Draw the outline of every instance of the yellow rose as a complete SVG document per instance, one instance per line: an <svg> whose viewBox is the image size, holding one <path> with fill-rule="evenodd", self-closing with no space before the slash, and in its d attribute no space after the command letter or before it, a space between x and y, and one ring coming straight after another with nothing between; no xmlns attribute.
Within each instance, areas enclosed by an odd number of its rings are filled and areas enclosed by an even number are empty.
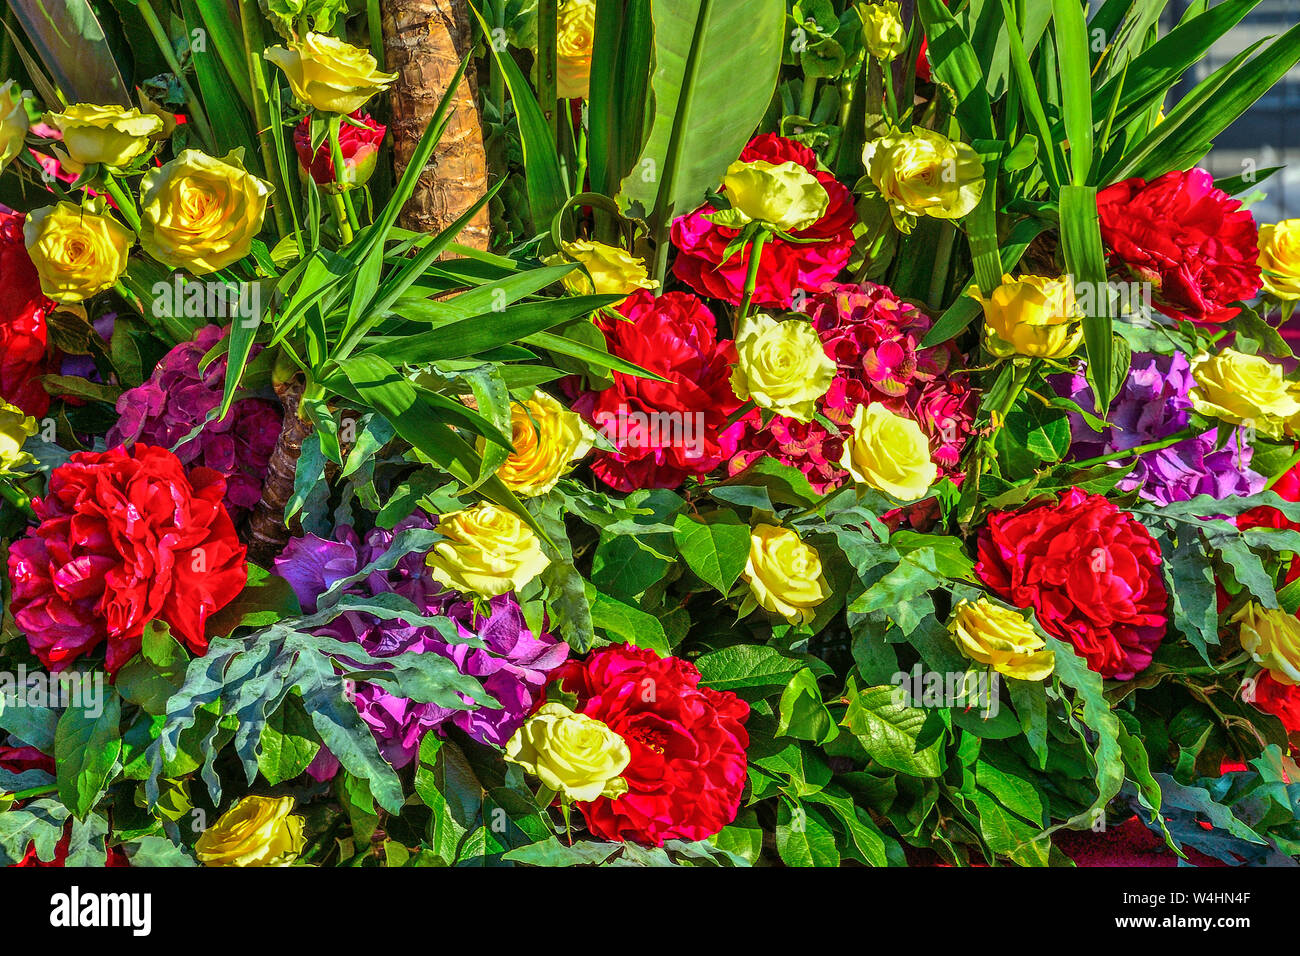
<svg viewBox="0 0 1300 956"><path fill-rule="evenodd" d="M195 855L204 865L245 867L254 866L286 867L297 858L304 846L303 817L290 814L295 802L292 797L247 796L241 799L204 832L195 843Z"/></svg>
<svg viewBox="0 0 1300 956"><path fill-rule="evenodd" d="M974 604L963 599L956 608L948 628L960 650L970 659L990 666L996 671L1009 677L1022 680L1041 680L1050 675L1054 667L1054 652L1046 649L1046 643L1022 614L999 606L981 597Z"/></svg>
<svg viewBox="0 0 1300 956"><path fill-rule="evenodd" d="M0 170L4 169L20 152L29 129L29 120L25 104L26 95L12 79L0 86Z"/></svg>
<svg viewBox="0 0 1300 956"><path fill-rule="evenodd" d="M50 298L65 304L78 302L113 286L125 271L133 236L127 229L110 216L97 214L67 202L61 202L28 214L24 227L25 246L39 274L42 291Z"/></svg>
<svg viewBox="0 0 1300 956"><path fill-rule="evenodd" d="M730 165L722 182L730 208L706 215L709 220L724 227L740 229L751 222L760 222L782 232L796 232L810 227L824 216L829 203L828 193L818 180L802 166L791 161L775 164L762 161L744 162L737 160Z"/></svg>
<svg viewBox="0 0 1300 956"><path fill-rule="evenodd" d="M816 549L802 541L794 530L766 524L758 524L751 530L749 555L742 577L748 584L754 600L766 610L779 614L791 623L797 625L810 623L815 618L815 609L827 599L830 593Z"/></svg>
<svg viewBox="0 0 1300 956"><path fill-rule="evenodd" d="M567 289L577 295L604 294L618 294L627 295L639 289L656 289L660 283L650 279L643 259L634 257L621 248L594 241L577 240L561 243L564 260L578 262L584 269L571 271L562 280Z"/></svg>
<svg viewBox="0 0 1300 956"><path fill-rule="evenodd" d="M1212 355L1204 353L1192 358L1191 371L1195 385L1188 393L1196 412L1233 424L1243 424L1271 437L1278 438L1285 434L1296 434L1300 409L1300 396L1295 385L1287 381L1280 366L1259 355L1244 354L1227 347Z"/></svg>
<svg viewBox="0 0 1300 956"><path fill-rule="evenodd" d="M1252 601L1241 608L1231 620L1241 625L1240 640L1242 647L1279 682L1291 686L1300 685L1300 621L1296 616L1279 609L1267 609Z"/></svg>
<svg viewBox="0 0 1300 956"><path fill-rule="evenodd" d="M36 459L22 450L25 440L38 432L38 426L35 419L25 414L21 409L0 400L0 475L13 473L24 466L35 463Z"/></svg>
<svg viewBox="0 0 1300 956"><path fill-rule="evenodd" d="M557 96L564 99L587 98L589 94L591 61L594 40L596 7L594 0L562 0L558 8L557 59Z"/></svg>
<svg viewBox="0 0 1300 956"><path fill-rule="evenodd" d="M63 135L63 144L72 160L82 165L100 164L113 167L125 167L145 153L151 144L150 138L163 130L164 124L160 117L141 113L139 109L76 103L60 112L48 112L43 119L47 124L58 129Z"/></svg>
<svg viewBox="0 0 1300 956"><path fill-rule="evenodd" d="M141 217L140 240L144 249L157 260L174 268L184 268L197 275L214 272L246 256L262 226L271 185L244 170L242 149L236 149L223 159L214 158L198 150L188 149L166 164L144 174L141 184Z"/></svg>
<svg viewBox="0 0 1300 956"><path fill-rule="evenodd" d="M426 559L434 580L457 591L474 593L488 598L521 588L548 566L549 560L541 550L539 539L514 513L485 501L471 508L441 516L436 529L446 539L435 544Z"/></svg>
<svg viewBox="0 0 1300 956"><path fill-rule="evenodd" d="M1017 354L1036 357L1061 358L1072 354L1082 340L1081 314L1077 305L1070 277L1051 278L1034 275L1004 276L1001 284L988 299L982 297L978 288L973 285L967 293L983 305L987 347L992 354L1001 357Z"/></svg>
<svg viewBox="0 0 1300 956"><path fill-rule="evenodd" d="M1259 264L1263 272L1263 285L1266 291L1279 299L1292 301L1300 299L1300 219L1293 218L1274 224L1261 225L1259 232Z"/></svg>
<svg viewBox="0 0 1300 956"><path fill-rule="evenodd" d="M497 475L510 490L522 496L537 496L549 492L572 463L581 458L590 447L580 416L568 410L552 396L537 389L525 403L515 402L511 406L512 444L515 450L499 468ZM486 445L485 439L479 438L478 447L481 455Z"/></svg>
<svg viewBox="0 0 1300 956"><path fill-rule="evenodd" d="M630 762L630 751L625 740L601 721L575 712L560 703L546 703L523 724L506 744L505 759L518 765L541 780L544 786L571 801L589 802L601 796L616 798L627 792L626 783L620 775Z"/></svg>
<svg viewBox="0 0 1300 956"><path fill-rule="evenodd" d="M909 133L893 130L865 145L863 157L869 178L888 205L895 225L902 233L910 233L916 218L922 215L951 220L966 216L978 205L985 186L984 171L977 153L967 144L950 140L941 134L915 126Z"/></svg>
<svg viewBox="0 0 1300 956"><path fill-rule="evenodd" d="M863 32L865 44L871 56L883 62L891 61L903 53L907 45L906 36L901 17L899 4L893 0L884 0L866 7L861 6L857 8L863 22Z"/></svg>
<svg viewBox="0 0 1300 956"><path fill-rule="evenodd" d="M864 406L858 406L851 422L854 436L845 443L841 464L855 481L905 500L914 500L922 497L937 478L937 468L930 457L929 442L917 423L893 412L882 404L874 402Z"/></svg>
<svg viewBox="0 0 1300 956"><path fill-rule="evenodd" d="M397 75L379 71L376 59L367 51L329 35L308 32L302 41L289 41L288 47L273 47L265 51L264 57L284 72L292 90L299 100L317 110L324 112L347 114L354 112L395 80Z"/></svg>
<svg viewBox="0 0 1300 956"><path fill-rule="evenodd" d="M742 401L751 400L758 406L782 416L805 422L811 421L816 411L816 401L830 388L836 369L835 362L827 356L821 341L812 325L804 319L778 320L766 314L759 313L742 318L736 331L735 342L738 360L732 371L731 383L733 391Z"/></svg>

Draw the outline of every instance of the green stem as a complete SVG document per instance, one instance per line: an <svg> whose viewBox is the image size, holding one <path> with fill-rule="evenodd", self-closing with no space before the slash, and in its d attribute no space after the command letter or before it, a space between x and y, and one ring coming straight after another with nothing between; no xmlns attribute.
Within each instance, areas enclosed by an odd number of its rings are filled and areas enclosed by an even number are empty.
<svg viewBox="0 0 1300 956"><path fill-rule="evenodd" d="M170 70L177 78L182 87L191 116L208 151L215 151L215 137L199 99L189 82L174 52L171 40L150 4L146 2L135 5L144 20Z"/></svg>
<svg viewBox="0 0 1300 956"><path fill-rule="evenodd" d="M342 194L334 193L328 196L338 228L341 241L344 246L351 243L355 234Z"/></svg>
<svg viewBox="0 0 1300 956"><path fill-rule="evenodd" d="M381 6L379 0L367 0L367 23L369 31L371 51L381 69L385 64L385 53L382 32L382 19Z"/></svg>
<svg viewBox="0 0 1300 956"><path fill-rule="evenodd" d="M892 67L890 63L881 63L885 95L885 103L887 114L892 124L897 126L899 111L894 86Z"/></svg>
<svg viewBox="0 0 1300 956"><path fill-rule="evenodd" d="M810 120L815 105L818 82L818 78L814 76L806 76L801 87L799 110L799 115Z"/></svg>
<svg viewBox="0 0 1300 956"><path fill-rule="evenodd" d="M1265 483L1264 490L1269 490L1286 474L1297 464L1300 464L1300 447L1298 447L1294 454L1290 457L1282 468Z"/></svg>
<svg viewBox="0 0 1300 956"><path fill-rule="evenodd" d="M957 228L950 222L941 223L939 238L927 301L930 307L935 310L941 310L950 269L950 264Z"/></svg>
<svg viewBox="0 0 1300 956"><path fill-rule="evenodd" d="M256 0L240 0L240 13L247 66L251 83L258 142L266 175L273 188L271 206L280 237L296 234L296 218L287 204L291 202L288 186L281 174L281 168L271 128L273 123L281 123L281 116L270 116L267 74L262 52L266 46L260 11Z"/></svg>
<svg viewBox="0 0 1300 956"><path fill-rule="evenodd" d="M740 309L737 315L737 324L748 315L756 285L762 250L770 235L765 228L755 234L749 246L749 254L748 267Z"/></svg>
<svg viewBox="0 0 1300 956"><path fill-rule="evenodd" d="M104 172L102 177L106 190L116 203L118 211L126 221L128 226L135 232L139 231L141 222L139 214L136 208L134 199L129 193L125 192L112 174Z"/></svg>
<svg viewBox="0 0 1300 956"><path fill-rule="evenodd" d="M1145 453L1162 449L1196 436L1200 432L1191 428L1187 428L1165 438L1128 449L1121 450L1078 462L1070 462L1072 467L1082 469L1117 460L1133 457L1137 457Z"/></svg>
<svg viewBox="0 0 1300 956"><path fill-rule="evenodd" d="M30 504L30 497L24 492L6 482L0 481L0 496L7 500L15 507L29 515L33 514Z"/></svg>
<svg viewBox="0 0 1300 956"><path fill-rule="evenodd" d="M328 125L331 155L335 181L339 188L348 225L353 234L361 229L344 179L345 170L340 141L341 116L337 114L332 114Z"/></svg>

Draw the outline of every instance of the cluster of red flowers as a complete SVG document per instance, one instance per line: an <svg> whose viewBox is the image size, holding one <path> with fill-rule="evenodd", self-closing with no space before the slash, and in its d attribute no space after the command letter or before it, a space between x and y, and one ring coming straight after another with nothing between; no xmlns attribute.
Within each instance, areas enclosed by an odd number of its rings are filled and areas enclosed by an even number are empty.
<svg viewBox="0 0 1300 956"><path fill-rule="evenodd" d="M208 617L234 599L246 584L245 552L222 501L226 482L218 472L197 467L187 475L177 456L162 448L137 444L129 452L117 449L101 453L79 453L51 473L48 494L32 502L39 523L9 549L8 569L13 588L11 610L36 656L55 672L107 640L106 669L112 674L139 651L145 625L160 619L191 649L202 654L208 645L203 628Z"/></svg>
<svg viewBox="0 0 1300 956"><path fill-rule="evenodd" d="M593 651L585 661L570 660L554 673L563 691L578 695L577 712L603 722L626 741L632 758L623 774L629 791L617 799L601 798L578 805L592 834L603 840L630 841L658 846L673 838L692 841L710 837L735 819L746 780L748 735L743 726L750 707L733 693L700 686L700 673L690 662L627 645L613 645Z"/></svg>
<svg viewBox="0 0 1300 956"><path fill-rule="evenodd" d="M41 418L48 410L50 399L40 381L40 376L50 371L46 317L56 304L42 294L37 272L24 246L23 237L24 215L0 208L0 347L0 399L17 407L29 415Z"/></svg>

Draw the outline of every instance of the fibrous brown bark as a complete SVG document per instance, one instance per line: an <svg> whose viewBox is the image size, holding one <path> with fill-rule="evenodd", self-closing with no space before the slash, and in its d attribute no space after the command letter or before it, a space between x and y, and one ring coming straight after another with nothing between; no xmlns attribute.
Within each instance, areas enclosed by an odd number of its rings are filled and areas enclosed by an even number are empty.
<svg viewBox="0 0 1300 956"><path fill-rule="evenodd" d="M405 169L420 138L472 41L471 14L466 0L384 0L382 21L387 68L399 74L390 91L395 158L399 175ZM473 80L468 73L456 92L446 131L421 175L414 194L402 212L400 225L415 232L432 233L444 230L487 192L487 169L482 129ZM482 250L489 248L489 213L485 207L461 232L458 243Z"/></svg>
<svg viewBox="0 0 1300 956"><path fill-rule="evenodd" d="M286 524L284 512L293 492L296 469L303 442L313 427L298 416L299 402L305 385L300 377L276 385L275 389L284 409L282 429L270 459L262 496L251 517L248 534L248 560L267 569L289 540L290 532Z"/></svg>

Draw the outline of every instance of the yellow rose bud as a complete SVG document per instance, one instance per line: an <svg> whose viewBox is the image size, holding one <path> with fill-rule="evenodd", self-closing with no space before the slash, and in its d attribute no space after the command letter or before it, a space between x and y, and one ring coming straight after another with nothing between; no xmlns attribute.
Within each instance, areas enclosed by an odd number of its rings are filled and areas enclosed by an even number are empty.
<svg viewBox="0 0 1300 956"><path fill-rule="evenodd" d="M778 320L768 315L759 313L741 319L735 337L738 360L732 371L731 382L733 391L742 401L751 400L758 406L782 416L805 422L812 420L816 411L816 400L825 394L833 381L836 365L827 355L821 341L812 325L804 319Z"/></svg>
<svg viewBox="0 0 1300 956"><path fill-rule="evenodd" d="M887 493L903 500L914 500L922 497L937 478L937 468L931 459L928 440L916 422L896 414L882 404L874 402L865 406L858 406L851 422L853 437L845 443L841 464L856 482Z"/></svg>
<svg viewBox="0 0 1300 956"><path fill-rule="evenodd" d="M379 71L376 59L367 51L329 35L310 32L301 40L289 42L288 47L273 47L265 51L264 57L284 72L295 96L305 104L323 112L349 114L358 110L372 97L383 90L396 79L396 74Z"/></svg>
<svg viewBox="0 0 1300 956"><path fill-rule="evenodd" d="M639 289L656 289L660 283L649 278L644 260L633 256L621 248L594 241L578 240L562 243L563 260L578 262L584 268L568 273L562 280L567 289L577 295L606 294L618 294L627 295Z"/></svg>
<svg viewBox="0 0 1300 956"><path fill-rule="evenodd" d="M1022 614L999 606L982 597L973 603L963 600L959 603L949 624L949 630L960 650L971 660L987 665L1003 675L1020 680L1042 680L1052 673L1054 666L1054 652L1046 649L1046 643Z"/></svg>
<svg viewBox="0 0 1300 956"><path fill-rule="evenodd" d="M1259 232L1259 264L1263 272L1263 287L1278 299L1291 301L1300 300L1300 219L1293 218L1274 224L1261 225Z"/></svg>
<svg viewBox="0 0 1300 956"><path fill-rule="evenodd" d="M871 56L883 62L891 61L903 53L907 45L906 35L902 21L899 4L893 0L884 0L865 7L861 5L857 8L863 22L863 34L866 47Z"/></svg>
<svg viewBox="0 0 1300 956"><path fill-rule="evenodd" d="M441 516L436 529L446 539L435 544L425 559L435 581L457 591L477 594L488 598L521 588L547 568L549 560L541 550L539 539L514 513L485 501L471 508Z"/></svg>
<svg viewBox="0 0 1300 956"><path fill-rule="evenodd" d="M113 286L125 271L133 236L127 229L110 216L97 214L67 202L61 202L28 214L24 227L25 246L39 275L42 291L50 298L65 304L79 302Z"/></svg>
<svg viewBox="0 0 1300 956"><path fill-rule="evenodd" d="M546 703L525 722L506 744L505 758L540 779L544 786L571 801L589 802L601 796L616 798L627 792L626 783L620 775L630 762L630 751L625 740L601 721L575 712L560 703Z"/></svg>
<svg viewBox="0 0 1300 956"><path fill-rule="evenodd" d="M4 169L21 151L30 125L25 103L26 95L12 79L0 86L0 170Z"/></svg>
<svg viewBox="0 0 1300 956"><path fill-rule="evenodd" d="M967 216L978 204L985 188L984 171L977 153L967 144L950 140L941 134L915 126L909 133L893 130L865 145L863 157L869 178L888 205L895 225L902 233L910 233L916 218L923 215L950 220Z"/></svg>
<svg viewBox="0 0 1300 956"><path fill-rule="evenodd" d="M141 184L141 245L154 259L174 268L184 268L197 275L214 272L246 256L261 229L272 186L244 170L242 149L237 149L221 160L190 148L168 163L145 174Z"/></svg>
<svg viewBox="0 0 1300 956"><path fill-rule="evenodd" d="M824 576L819 554L816 549L801 540L794 530L766 524L758 524L751 530L749 555L742 577L748 584L754 600L764 609L778 614L796 626L809 623L815 618L815 609L829 597L830 591Z"/></svg>
<svg viewBox="0 0 1300 956"><path fill-rule="evenodd" d="M36 463L36 459L22 450L26 439L36 434L38 427L36 420L24 413L21 409L0 400L0 475L13 473L27 465Z"/></svg>
<svg viewBox="0 0 1300 956"><path fill-rule="evenodd" d="M1300 399L1296 385L1286 380L1281 367L1262 356L1242 353L1225 347L1214 355L1203 353L1192 358L1191 371L1195 385L1189 392L1193 407L1199 413L1232 424L1245 425L1273 438L1297 433Z"/></svg>
<svg viewBox="0 0 1300 956"><path fill-rule="evenodd" d="M594 0L562 0L558 8L557 59L557 96L563 99L585 98L589 96L591 61L594 39L596 7Z"/></svg>
<svg viewBox="0 0 1300 956"><path fill-rule="evenodd" d="M735 161L729 166L722 183L731 208L708 214L707 218L721 226L739 229L751 222L760 222L782 232L796 232L810 227L824 216L829 204L829 195L819 181L801 165L790 161L775 165L761 160L750 162Z"/></svg>
<svg viewBox="0 0 1300 956"><path fill-rule="evenodd" d="M1242 647L1280 683L1293 686L1300 685L1300 619L1280 609L1267 609L1253 601L1241 608L1231 620L1241 625L1240 640Z"/></svg>
<svg viewBox="0 0 1300 956"><path fill-rule="evenodd" d="M204 865L245 867L256 866L286 867L297 858L304 846L303 817L291 814L295 802L292 797L247 796L241 799L204 832L195 843L195 855Z"/></svg>
<svg viewBox="0 0 1300 956"><path fill-rule="evenodd" d="M47 124L58 129L63 135L63 144L72 159L83 166L97 164L115 167L126 166L145 153L151 144L150 138L162 130L164 124L159 117L141 113L139 109L87 104L76 104L65 108L62 112L48 112L43 119Z"/></svg>
<svg viewBox="0 0 1300 956"><path fill-rule="evenodd" d="M1070 278L1066 276L1054 279L1035 275L1012 276L1004 274L1002 283L987 300L982 297L978 288L973 285L967 294L981 302L984 311L987 348L993 354L1002 358L1016 354L1046 358L1062 358L1074 352L1082 340L1081 313L1076 301Z"/></svg>
<svg viewBox="0 0 1300 956"><path fill-rule="evenodd" d="M515 450L499 468L497 475L510 490L521 496L537 496L549 492L573 463L581 458L591 446L585 433L581 417L565 408L552 396L537 389L527 402L514 402L511 407L512 443ZM486 439L480 438L478 444L480 455L486 446Z"/></svg>

